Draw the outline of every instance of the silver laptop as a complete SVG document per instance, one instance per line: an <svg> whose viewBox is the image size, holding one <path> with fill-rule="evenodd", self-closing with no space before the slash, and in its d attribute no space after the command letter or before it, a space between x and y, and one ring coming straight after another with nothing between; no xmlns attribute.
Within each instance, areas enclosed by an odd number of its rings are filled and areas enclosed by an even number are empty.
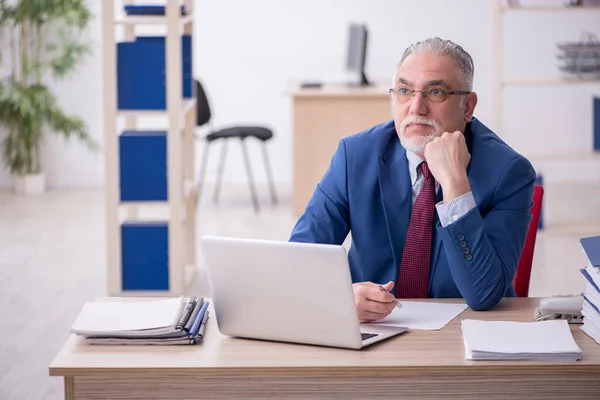
<svg viewBox="0 0 600 400"><path fill-rule="evenodd" d="M297 243L208 236L203 236L201 243L217 324L221 333L229 336L355 349L359 349L407 331L407 328L386 326L361 326L356 312L350 272L346 251L342 246L318 244Z"/></svg>

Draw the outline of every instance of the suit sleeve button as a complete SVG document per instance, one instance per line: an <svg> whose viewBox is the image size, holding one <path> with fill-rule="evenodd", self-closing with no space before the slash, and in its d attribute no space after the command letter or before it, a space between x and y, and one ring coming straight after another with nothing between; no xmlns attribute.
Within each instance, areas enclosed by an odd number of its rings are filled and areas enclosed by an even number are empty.
<svg viewBox="0 0 600 400"><path fill-rule="evenodd" d="M459 244L461 248L465 248L467 244L466 241L462 240L464 241L460 241Z"/></svg>
<svg viewBox="0 0 600 400"><path fill-rule="evenodd" d="M469 254L465 254L464 256L467 261L473 260L471 259L473 258L472 254L468 253Z"/></svg>
<svg viewBox="0 0 600 400"><path fill-rule="evenodd" d="M462 251L464 254L468 254L470 253L470 249L468 247L464 247L463 249L462 247Z"/></svg>
<svg viewBox="0 0 600 400"><path fill-rule="evenodd" d="M465 238L463 234L459 234L455 237L460 241L463 241Z"/></svg>

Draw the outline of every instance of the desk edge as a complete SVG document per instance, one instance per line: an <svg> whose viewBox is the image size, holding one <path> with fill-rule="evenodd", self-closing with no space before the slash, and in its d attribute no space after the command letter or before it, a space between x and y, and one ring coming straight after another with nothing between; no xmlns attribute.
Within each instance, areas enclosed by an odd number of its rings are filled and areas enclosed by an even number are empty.
<svg viewBox="0 0 600 400"><path fill-rule="evenodd" d="M267 374L271 376L279 375L308 376L319 375L332 376L363 375L376 374L377 376L388 375L434 374L439 375L472 375L475 370L479 374L523 374L534 375L542 373L557 373L561 374L570 373L576 374L585 373L600 373L600 364L582 364L578 362L538 363L531 363L520 365L511 364L507 365L501 361L491 364L475 364L455 366L391 366L347 367L326 366L318 367L175 367L133 368L129 367L115 368L93 368L49 367L49 376L64 376L68 377L87 376L103 376L126 375L135 376L200 375L223 376L231 375L242 376L263 376Z"/></svg>

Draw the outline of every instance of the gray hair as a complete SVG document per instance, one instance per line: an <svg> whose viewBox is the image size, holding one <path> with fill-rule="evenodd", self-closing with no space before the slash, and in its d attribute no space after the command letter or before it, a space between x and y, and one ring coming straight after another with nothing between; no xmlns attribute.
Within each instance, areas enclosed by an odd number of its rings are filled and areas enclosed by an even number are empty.
<svg viewBox="0 0 600 400"><path fill-rule="evenodd" d="M474 64L470 55L459 45L449 40L444 40L438 37L428 39L412 44L406 49L396 69L400 67L400 66L408 56L414 53L425 52L430 52L442 56L451 56L455 61L459 69L461 83L467 87L460 89L472 90L474 71Z"/></svg>

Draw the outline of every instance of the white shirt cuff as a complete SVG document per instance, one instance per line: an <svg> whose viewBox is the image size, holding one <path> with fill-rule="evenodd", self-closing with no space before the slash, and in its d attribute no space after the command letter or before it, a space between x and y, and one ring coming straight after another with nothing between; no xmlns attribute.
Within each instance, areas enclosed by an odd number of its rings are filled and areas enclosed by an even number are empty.
<svg viewBox="0 0 600 400"><path fill-rule="evenodd" d="M476 206L472 192L468 192L454 199L447 204L442 201L436 204L436 207L442 227L445 227L456 221L467 213Z"/></svg>

